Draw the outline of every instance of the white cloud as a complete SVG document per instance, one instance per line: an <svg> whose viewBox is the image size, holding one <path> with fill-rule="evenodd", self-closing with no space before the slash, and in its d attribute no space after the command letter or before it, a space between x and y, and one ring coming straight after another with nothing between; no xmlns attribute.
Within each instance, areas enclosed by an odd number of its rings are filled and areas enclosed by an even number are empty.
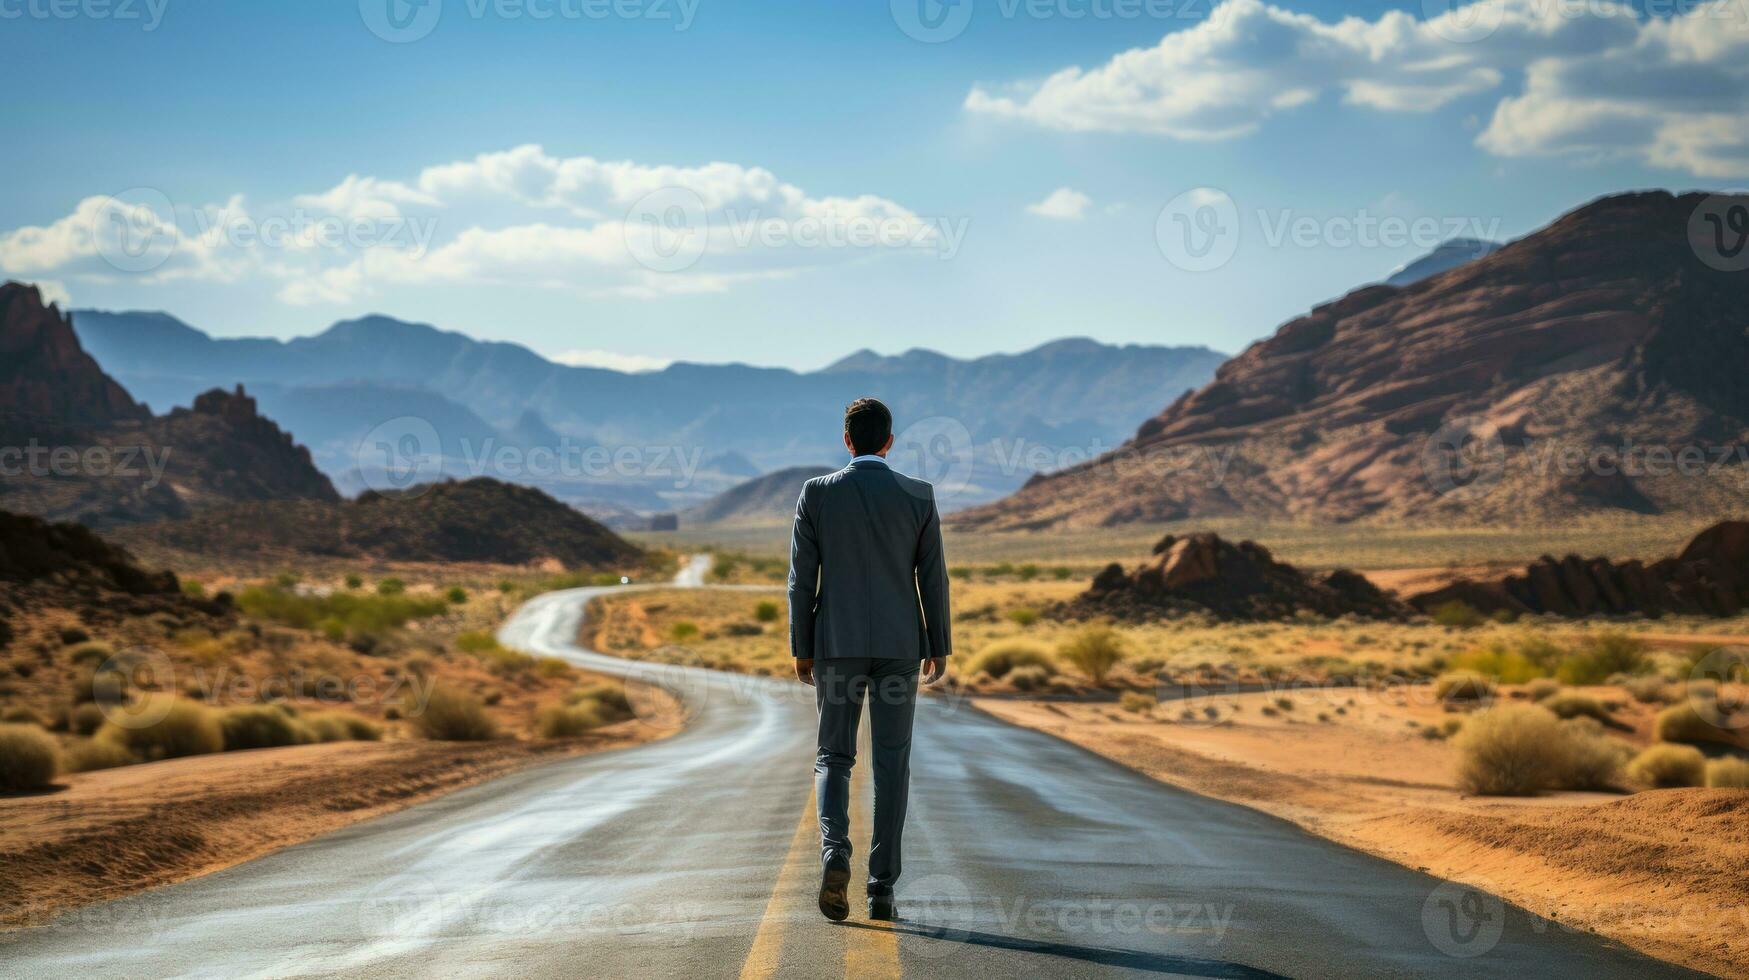
<svg viewBox="0 0 1749 980"><path fill-rule="evenodd" d="M355 302L384 285L468 285L571 290L583 295L656 296L725 290L739 283L786 278L809 268L877 253L956 249L965 226L926 220L897 203L875 195L812 196L762 168L719 162L687 167L548 155L540 146L528 145L424 168L410 181L353 173L325 191L294 195L286 204L251 214L239 195L222 205L175 207L167 200L127 206L126 216L169 253L150 269L117 267L112 224L102 213L104 198L92 198L52 225L0 232L0 270L29 275L43 274L156 282L176 278L235 279L249 273L277 282L280 300L298 305Z"/></svg>
<svg viewBox="0 0 1749 980"><path fill-rule="evenodd" d="M672 359L661 358L645 355L629 354L597 349L575 349L561 352L549 358L558 363L575 367L599 368L626 373L659 371L673 363Z"/></svg>
<svg viewBox="0 0 1749 980"><path fill-rule="evenodd" d="M1029 213L1043 217L1061 220L1079 220L1083 218L1086 210L1092 202L1088 195L1065 186L1057 189L1041 201L1028 205L1026 209Z"/></svg>
<svg viewBox="0 0 1749 980"><path fill-rule="evenodd" d="M1167 35L1154 47L1129 50L1094 68L1067 67L1041 80L998 87L974 86L963 103L968 111L1066 131L1142 132L1189 140L1229 139L1253 133L1272 117L1333 95L1346 104L1387 112L1426 112L1466 97L1485 96L1495 101L1493 119L1476 140L1487 151L1504 156L1568 153L1625 156L1702 175L1727 176L1749 171L1749 2L1718 0L1687 8L1678 16L1640 21L1630 6L1614 0L1572 4L1533 0L1486 0L1427 19L1392 10L1373 21L1351 16L1332 22L1253 0L1227 0L1196 26Z"/></svg>
<svg viewBox="0 0 1749 980"><path fill-rule="evenodd" d="M39 290L42 300L46 304L57 304L64 311L71 307L71 297L64 283L56 280L38 280L33 283Z"/></svg>

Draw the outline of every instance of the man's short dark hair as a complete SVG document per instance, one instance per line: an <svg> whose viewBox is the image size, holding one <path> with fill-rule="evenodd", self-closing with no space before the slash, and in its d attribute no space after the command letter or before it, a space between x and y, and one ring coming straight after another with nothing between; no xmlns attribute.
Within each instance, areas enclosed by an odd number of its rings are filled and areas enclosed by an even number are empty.
<svg viewBox="0 0 1749 980"><path fill-rule="evenodd" d="M860 398L850 404L845 410L844 421L845 432L850 438L854 451L858 455L876 454L884 449L892 432L892 417L888 408L879 400L872 398Z"/></svg>

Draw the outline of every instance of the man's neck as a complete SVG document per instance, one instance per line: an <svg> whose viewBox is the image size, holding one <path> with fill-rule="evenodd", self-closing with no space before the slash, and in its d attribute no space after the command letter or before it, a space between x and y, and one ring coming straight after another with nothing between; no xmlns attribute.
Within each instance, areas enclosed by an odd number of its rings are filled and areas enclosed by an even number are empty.
<svg viewBox="0 0 1749 980"><path fill-rule="evenodd" d="M865 454L861 455L856 455L850 460L851 464L866 461L878 462L884 465L888 465L884 455L878 454Z"/></svg>

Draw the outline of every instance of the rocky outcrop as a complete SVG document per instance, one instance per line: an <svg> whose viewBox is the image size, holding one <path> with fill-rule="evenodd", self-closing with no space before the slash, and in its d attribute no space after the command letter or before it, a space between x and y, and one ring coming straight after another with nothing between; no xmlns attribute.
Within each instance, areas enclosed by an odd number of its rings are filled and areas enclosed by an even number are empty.
<svg viewBox="0 0 1749 980"><path fill-rule="evenodd" d="M65 426L97 426L123 420L144 420L151 416L146 406L137 403L82 349L69 318L63 316L54 304L44 305L38 287L9 281L0 287L0 416L7 429L19 428L33 421Z"/></svg>
<svg viewBox="0 0 1749 980"><path fill-rule="evenodd" d="M1347 615L1373 619L1399 619L1411 614L1410 609L1357 573L1341 569L1320 576L1276 560L1265 547L1249 540L1233 544L1210 532L1182 536L1168 535L1155 545L1152 557L1129 571L1114 562L1099 573L1088 590L1052 612L1067 618L1110 616L1127 620L1144 620L1200 613L1224 620L1285 620L1303 612L1332 618Z"/></svg>
<svg viewBox="0 0 1749 980"><path fill-rule="evenodd" d="M1668 613L1725 617L1737 615L1749 606L1749 521L1729 521L1712 526L1695 537L1679 555L1648 564L1635 560L1618 562L1602 557L1586 559L1573 554L1560 559L1544 555L1521 573L1490 581L1463 580L1410 598L1409 603L1426 612L1457 600L1483 612L1546 613L1567 617L1638 614L1655 617Z"/></svg>
<svg viewBox="0 0 1749 980"><path fill-rule="evenodd" d="M71 323L51 306L43 307L37 288L12 282L0 287L0 449L4 449L5 480L0 481L0 507L57 521L75 521L97 528L186 516L202 509L241 501L286 500L339 501L330 480L315 468L309 452L257 411L256 402L238 386L234 391L214 390L198 396L191 407L154 418L80 348Z"/></svg>
<svg viewBox="0 0 1749 980"><path fill-rule="evenodd" d="M1364 287L1290 322L1219 368L1215 380L1142 423L1130 442L1101 458L1036 479L1011 497L950 518L962 527L997 529L1054 526L1084 527L1213 515L1340 521L1376 519L1430 523L1558 520L1586 514L1690 513L1714 519L1735 510L1749 484L1748 466L1651 466L1630 457L1631 448L1703 451L1749 445L1749 386L1741 383L1739 366L1749 362L1749 276L1706 266L1689 239L1690 221L1705 196L1652 192L1602 198L1491 254L1404 287ZM1625 455L1626 473L1609 464Z"/></svg>
<svg viewBox="0 0 1749 980"><path fill-rule="evenodd" d="M0 511L0 628L16 614L37 612L48 607L73 609L86 624L111 623L130 617L165 614L173 621L222 620L233 615L228 597L201 599L185 596L175 575L168 571L149 571L140 567L129 553L78 524L48 522L29 516ZM12 632L9 627L0 631L0 648Z"/></svg>
<svg viewBox="0 0 1749 980"><path fill-rule="evenodd" d="M420 486L394 494L368 492L353 501L267 501L217 507L184 519L115 530L114 536L123 542L209 556L291 554L418 562L474 562L517 566L552 561L569 568L620 569L641 560L642 551L601 524L535 488L485 478Z"/></svg>

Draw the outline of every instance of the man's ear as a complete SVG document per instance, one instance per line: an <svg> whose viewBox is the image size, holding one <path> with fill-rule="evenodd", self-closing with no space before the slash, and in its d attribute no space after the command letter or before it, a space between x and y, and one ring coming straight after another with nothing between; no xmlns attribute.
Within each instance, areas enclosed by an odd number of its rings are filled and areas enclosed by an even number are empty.
<svg viewBox="0 0 1749 980"><path fill-rule="evenodd" d="M885 456L891 449L894 443L895 436L890 434L879 454L880 455Z"/></svg>

